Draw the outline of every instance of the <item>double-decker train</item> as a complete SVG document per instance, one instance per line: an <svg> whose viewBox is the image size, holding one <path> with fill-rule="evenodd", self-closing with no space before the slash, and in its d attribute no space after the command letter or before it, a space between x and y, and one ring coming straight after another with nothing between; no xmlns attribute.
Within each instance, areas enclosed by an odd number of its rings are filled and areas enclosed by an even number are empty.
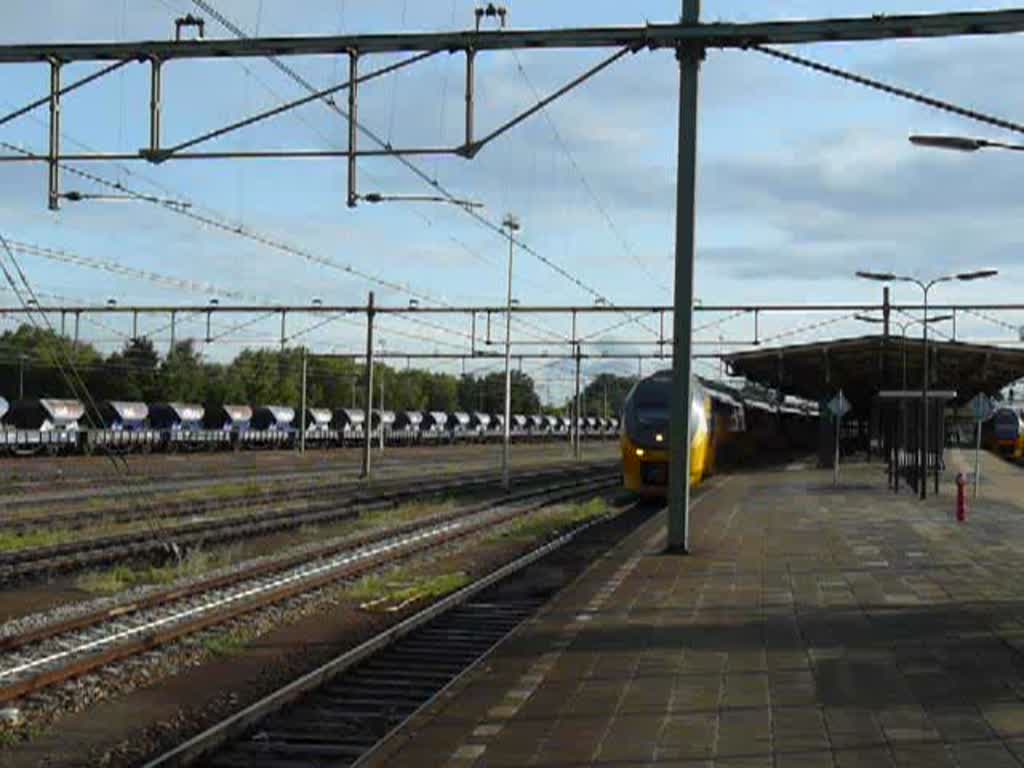
<svg viewBox="0 0 1024 768"><path fill-rule="evenodd" d="M301 443L303 428L305 444L312 447L354 446L365 441L366 434L388 445L411 445L500 441L504 434L503 414L371 410L369 425L363 410L351 408L307 408L303 425L290 406L225 404L207 408L200 404L179 402L159 403L104 401L89 411L78 399L26 398L10 403L0 396L0 452L16 455L51 454L88 454L98 452L166 452L263 448L292 448ZM510 436L517 442L568 439L572 421L562 416L512 414ZM579 418L579 435L587 439L612 439L617 432L619 420L592 416Z"/></svg>
<svg viewBox="0 0 1024 768"><path fill-rule="evenodd" d="M691 382L690 423L690 482L696 486L720 466L734 465L780 450L797 448L811 450L816 445L818 422L818 405L790 398L777 403L742 395L736 390L695 377ZM647 496L662 496L667 493L669 474L669 424L672 399L675 395L671 370L656 372L635 384L624 402L620 440L622 457L623 482L626 489Z"/></svg>
<svg viewBox="0 0 1024 768"><path fill-rule="evenodd" d="M1009 458L1016 459L1024 458L1024 405L1005 405L996 409L991 419L983 422L982 433L982 440L986 448Z"/></svg>

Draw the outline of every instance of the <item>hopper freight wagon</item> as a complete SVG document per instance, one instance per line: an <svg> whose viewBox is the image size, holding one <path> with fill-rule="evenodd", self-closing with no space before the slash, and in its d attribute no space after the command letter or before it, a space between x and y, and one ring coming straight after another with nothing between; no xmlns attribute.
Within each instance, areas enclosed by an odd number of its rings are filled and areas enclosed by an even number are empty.
<svg viewBox="0 0 1024 768"><path fill-rule="evenodd" d="M205 407L199 404L180 402L151 404L149 408L149 426L159 433L159 446L167 452L223 449L231 446L231 434L223 430L211 430L204 427Z"/></svg>
<svg viewBox="0 0 1024 768"><path fill-rule="evenodd" d="M243 449L292 449L300 442L295 409L289 406L230 404L210 406L185 402L148 403L127 401L105 401L90 413L79 400L28 397L11 403L0 396L0 451L16 455L113 452L165 452ZM422 445L479 442L502 442L505 424L502 414L455 412L373 411L371 415L371 435L378 444L382 434L386 445ZM305 416L306 444L318 446L354 446L363 444L367 426L365 412L359 409L308 408ZM516 442L565 439L569 421L557 416L514 414L511 419L510 438ZM583 436L598 438L616 430L616 421L591 417L579 421L587 426Z"/></svg>
<svg viewBox="0 0 1024 768"><path fill-rule="evenodd" d="M19 399L9 406L4 415L6 429L2 432L4 449L15 455L30 455L45 453L53 455L80 451L79 441L80 421L86 412L84 406L78 400L46 398Z"/></svg>
<svg viewBox="0 0 1024 768"><path fill-rule="evenodd" d="M305 427L305 444L326 447L337 441L337 431L332 428L333 413L330 409L322 408L308 408L306 412Z"/></svg>
<svg viewBox="0 0 1024 768"><path fill-rule="evenodd" d="M347 408L341 408L334 411L334 424L338 434L338 444L342 446L354 446L362 442L366 424L365 412L361 409Z"/></svg>
<svg viewBox="0 0 1024 768"><path fill-rule="evenodd" d="M262 405L251 410L251 416L248 427L239 432L239 442L242 447L253 448L288 448L296 445L297 433L295 422L296 413L293 408L282 405Z"/></svg>
<svg viewBox="0 0 1024 768"><path fill-rule="evenodd" d="M104 401L99 404L94 427L84 430L84 452L110 451L118 453L135 452L149 452L159 443L159 432L151 427L149 421L149 407L145 402L122 401Z"/></svg>

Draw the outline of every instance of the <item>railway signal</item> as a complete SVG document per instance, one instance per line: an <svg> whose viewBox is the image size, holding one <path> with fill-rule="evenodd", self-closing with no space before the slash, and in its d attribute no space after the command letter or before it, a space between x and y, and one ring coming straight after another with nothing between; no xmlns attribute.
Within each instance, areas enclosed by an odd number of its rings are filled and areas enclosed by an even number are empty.
<svg viewBox="0 0 1024 768"><path fill-rule="evenodd" d="M838 394L829 402L827 407L832 414L835 422L835 443L834 470L833 481L834 487L838 487L839 477L840 447L840 440L841 424L843 416L850 411L851 405L840 389Z"/></svg>
<svg viewBox="0 0 1024 768"><path fill-rule="evenodd" d="M982 424L994 415L995 407L990 397L982 393L977 393L968 404L976 423L976 436L974 478L973 497L977 499L980 482L980 456Z"/></svg>

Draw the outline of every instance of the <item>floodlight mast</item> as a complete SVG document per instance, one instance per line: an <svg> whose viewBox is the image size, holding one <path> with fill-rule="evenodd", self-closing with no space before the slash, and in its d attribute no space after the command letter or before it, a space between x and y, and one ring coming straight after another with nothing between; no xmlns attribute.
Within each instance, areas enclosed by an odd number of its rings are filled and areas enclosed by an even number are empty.
<svg viewBox="0 0 1024 768"><path fill-rule="evenodd" d="M854 274L859 278L885 282L906 282L915 284L923 291L922 347L923 361L922 391L921 446L921 463L922 471L919 491L920 499L925 500L927 496L927 475L929 426L928 409L929 372L928 335L928 295L931 288L940 283L956 281L970 281L992 277L998 275L998 270L986 268L967 272L949 274L934 278L926 282L913 276L899 275L889 272L879 272L859 270ZM936 493L938 488L938 472L936 468Z"/></svg>

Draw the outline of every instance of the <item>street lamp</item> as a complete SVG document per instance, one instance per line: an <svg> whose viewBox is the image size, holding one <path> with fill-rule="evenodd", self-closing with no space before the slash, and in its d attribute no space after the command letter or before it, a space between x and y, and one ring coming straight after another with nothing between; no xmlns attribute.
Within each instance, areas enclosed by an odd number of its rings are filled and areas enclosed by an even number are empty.
<svg viewBox="0 0 1024 768"><path fill-rule="evenodd" d="M965 152L973 152L987 148L998 148L1016 151L1024 151L1024 145L993 141L981 138L943 135L909 135L909 140L912 144L919 146Z"/></svg>
<svg viewBox="0 0 1024 768"><path fill-rule="evenodd" d="M502 227L507 231L509 243L505 343L505 386L502 479L503 487L506 492L510 491L510 433L511 411L511 370L510 366L511 354L511 318L513 302L512 295L512 276L515 235L520 229L519 219L511 214L506 214L502 222Z"/></svg>
<svg viewBox="0 0 1024 768"><path fill-rule="evenodd" d="M475 201L438 195L408 194L385 194L372 192L360 196L359 199L369 203L398 202L424 202L448 204L455 205L466 209L483 208L485 204Z"/></svg>
<svg viewBox="0 0 1024 768"><path fill-rule="evenodd" d="M969 272L957 273L938 277L926 282L910 276L868 271L856 271L856 277L883 282L902 282L913 283L923 290L922 346L923 356L921 442L923 476L920 488L920 497L923 501L927 496L926 487L928 451L927 447L928 435L928 399L929 373L928 338L928 294L931 288L940 283L956 280L971 281L995 276L999 272L994 269L983 269Z"/></svg>
<svg viewBox="0 0 1024 768"><path fill-rule="evenodd" d="M905 390L907 386L907 359L906 352L907 330L910 326L925 323L923 319L913 318L903 322L891 320L890 324L897 326L900 330L902 341L902 388ZM856 314L854 318L863 322L875 324L883 324L887 321L883 319L864 315ZM927 323L930 324L952 320L954 316L951 314L946 315L941 315L928 318Z"/></svg>
<svg viewBox="0 0 1024 768"><path fill-rule="evenodd" d="M86 193L72 190L57 196L60 198L72 202L92 201L113 202L148 202L176 209L183 210L191 208L191 203L173 199L141 194Z"/></svg>

